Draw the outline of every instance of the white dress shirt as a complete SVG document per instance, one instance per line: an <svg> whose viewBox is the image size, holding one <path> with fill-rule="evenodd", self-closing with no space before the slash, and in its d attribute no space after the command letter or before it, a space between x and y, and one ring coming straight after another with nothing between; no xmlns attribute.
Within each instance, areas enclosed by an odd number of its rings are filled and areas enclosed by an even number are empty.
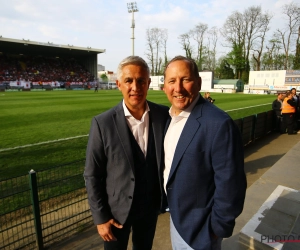
<svg viewBox="0 0 300 250"><path fill-rule="evenodd" d="M149 112L150 110L148 105L146 101L146 108L141 120L138 120L132 116L130 112L126 106L124 100L123 101L124 116L125 115L127 122L127 123L134 137L141 149L145 156L146 158L147 152L148 139L149 121Z"/></svg>
<svg viewBox="0 0 300 250"><path fill-rule="evenodd" d="M164 143L165 162L164 177L164 187L166 192L166 186L171 168L172 163L177 144L180 137L181 133L190 114L192 110L197 102L199 98L199 94L197 97L191 104L188 108L184 110L177 116L175 116L175 114L172 109L172 107L170 108L169 113L172 118L166 134L165 136Z"/></svg>

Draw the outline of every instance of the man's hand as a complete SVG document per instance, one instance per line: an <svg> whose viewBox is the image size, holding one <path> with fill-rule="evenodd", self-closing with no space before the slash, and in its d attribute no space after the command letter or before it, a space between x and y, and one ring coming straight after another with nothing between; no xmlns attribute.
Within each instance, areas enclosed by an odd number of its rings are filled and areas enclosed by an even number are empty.
<svg viewBox="0 0 300 250"><path fill-rule="evenodd" d="M111 226L114 226L120 229L120 228L124 227L120 224L119 224L112 219L107 222L102 224L97 225L97 229L99 234L105 242L106 241L115 241L117 240L113 234L111 230Z"/></svg>

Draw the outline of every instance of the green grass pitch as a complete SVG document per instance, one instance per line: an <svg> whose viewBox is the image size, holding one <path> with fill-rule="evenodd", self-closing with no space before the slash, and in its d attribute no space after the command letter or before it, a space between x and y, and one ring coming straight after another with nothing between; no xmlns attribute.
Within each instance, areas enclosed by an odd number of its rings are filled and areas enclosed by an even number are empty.
<svg viewBox="0 0 300 250"><path fill-rule="evenodd" d="M85 151L88 137L83 135L88 135L92 117L114 106L122 100L121 92L117 90L100 90L96 93L92 91L54 91L32 92L0 92L0 105L1 109L0 116L0 179L5 179L20 175L27 174L30 169L39 170L85 158ZM270 110L272 101L277 97L273 95L255 95L243 94L211 93L212 98L216 100L214 105L225 111L238 109L227 113L234 119ZM147 99L154 102L170 106L168 101L163 91L157 91L149 90ZM76 136L84 136L75 139L54 142L33 146L8 150L4 149L62 139ZM247 108L251 106L255 107Z"/></svg>

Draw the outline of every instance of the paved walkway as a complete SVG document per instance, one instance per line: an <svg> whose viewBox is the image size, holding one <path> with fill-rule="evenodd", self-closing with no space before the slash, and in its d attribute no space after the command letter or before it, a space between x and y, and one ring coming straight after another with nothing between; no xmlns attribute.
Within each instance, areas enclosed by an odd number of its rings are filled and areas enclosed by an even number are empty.
<svg viewBox="0 0 300 250"><path fill-rule="evenodd" d="M294 135L289 135L285 134L281 135L277 134L271 134L259 140L245 148L245 168L248 184L248 188L255 182L271 167L278 161L291 149L300 141L300 134ZM65 249L80 250L103 250L103 242L97 234L96 229L94 226L79 234L75 235L69 239L54 246L50 249L61 250ZM153 250L172 250L169 233L169 216L167 213L159 216L155 239L154 238ZM224 240L222 247L223 250L228 250L239 249L237 248L233 248L233 244L237 243L238 233L245 224L245 220L239 219L244 217L243 214L239 217L232 237ZM245 207L244 212L251 210L251 214L255 213L258 207L253 207L256 209L251 209L251 207ZM127 250L131 249L131 245L130 243ZM261 206L258 203L257 206Z"/></svg>

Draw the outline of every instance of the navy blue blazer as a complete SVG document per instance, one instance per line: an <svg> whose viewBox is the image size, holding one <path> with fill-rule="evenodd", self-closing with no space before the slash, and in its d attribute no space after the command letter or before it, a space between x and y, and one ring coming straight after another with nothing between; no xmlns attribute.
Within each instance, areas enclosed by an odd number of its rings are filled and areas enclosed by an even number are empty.
<svg viewBox="0 0 300 250"><path fill-rule="evenodd" d="M166 184L168 204L174 225L181 236L193 249L206 250L211 248L211 233L223 238L231 236L235 223L235 219L242 211L244 202L246 187L246 178L244 170L244 163L243 144L239 130L233 121L226 113L210 103L206 101L200 96L187 121L179 139L175 152L168 180Z"/></svg>
<svg viewBox="0 0 300 250"><path fill-rule="evenodd" d="M88 196L88 200L91 210L94 222L96 225L104 223L113 218L123 225L128 216L132 203L132 199L135 187L134 154L131 147L130 134L121 101L117 106L93 118L92 120L87 148L84 175ZM149 115L153 131L156 151L157 171L160 179L161 203L164 195L162 175L164 163L163 145L164 131L167 120L169 118L168 107L160 105L147 101L150 109Z"/></svg>

